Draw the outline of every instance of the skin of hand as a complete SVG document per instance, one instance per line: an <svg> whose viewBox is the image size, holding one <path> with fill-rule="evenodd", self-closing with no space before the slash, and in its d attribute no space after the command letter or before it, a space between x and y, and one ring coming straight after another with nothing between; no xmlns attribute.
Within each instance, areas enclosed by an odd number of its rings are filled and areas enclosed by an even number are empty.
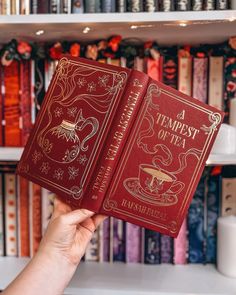
<svg viewBox="0 0 236 295"><path fill-rule="evenodd" d="M94 213L85 209L80 209L72 211L70 207L57 199L55 199L54 206L54 211L51 219L49 223L45 234L42 240L38 251L25 268L9 286L3 291L2 295L32 295L30 294L39 295L43 294L50 295L57 295L62 294L64 290L70 281L79 263L94 232L100 224L106 217L102 215Z"/></svg>

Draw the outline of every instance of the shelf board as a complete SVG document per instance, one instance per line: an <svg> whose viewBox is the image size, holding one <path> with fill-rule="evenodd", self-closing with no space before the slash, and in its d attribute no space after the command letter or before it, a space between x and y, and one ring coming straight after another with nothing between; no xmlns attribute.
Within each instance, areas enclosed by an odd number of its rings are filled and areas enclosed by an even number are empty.
<svg viewBox="0 0 236 295"><path fill-rule="evenodd" d="M115 34L120 34L124 38L137 38L142 41L151 40L156 40L160 45L183 44L216 43L224 41L231 36L236 35L236 27L235 23L236 15L236 10L228 10L224 11L199 11L180 12L128 13L119 13L75 14L58 14L20 15L0 16L0 42L3 43L7 42L13 38L22 39L26 41L49 41L68 40L89 41L109 37ZM83 29L88 25L91 29L88 34L83 34ZM39 30L45 30L44 35L37 36L34 34ZM131 29L131 25L142 26L136 29ZM179 25L184 22L188 25L184 28Z"/></svg>
<svg viewBox="0 0 236 295"><path fill-rule="evenodd" d="M156 265L130 264L116 263L112 264L108 263L89 263L81 263L69 285L65 291L65 294L96 295L94 294L113 295L155 295L160 295L167 294L171 295L188 294L204 294L213 295L234 294L236 287L236 280L222 275L216 270L214 265L205 265L191 264L182 266L178 265L166 265L168 264ZM18 258L2 257L0 260L0 289L4 289L17 275L24 267L30 259Z"/></svg>
<svg viewBox="0 0 236 295"><path fill-rule="evenodd" d="M23 148L9 147L0 147L0 161L16 161L20 160L21 155L23 151Z"/></svg>

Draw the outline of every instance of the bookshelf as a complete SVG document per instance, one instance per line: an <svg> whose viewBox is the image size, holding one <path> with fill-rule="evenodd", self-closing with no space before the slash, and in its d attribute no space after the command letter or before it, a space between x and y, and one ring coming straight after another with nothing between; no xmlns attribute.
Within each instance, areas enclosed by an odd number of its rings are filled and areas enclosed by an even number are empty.
<svg viewBox="0 0 236 295"><path fill-rule="evenodd" d="M222 275L211 265L186 265L182 266L162 265L158 266L137 264L128 264L90 263L81 263L68 287L66 289L64 294L72 295L76 294L85 295L93 295L97 294L108 295L162 295L166 294L170 295L199 294L218 295L235 294L236 286L236 280L232 278L227 278ZM8 283L22 270L29 260L25 258L0 258L0 273L4 273L0 281L0 289L5 288Z"/></svg>
<svg viewBox="0 0 236 295"><path fill-rule="evenodd" d="M230 37L236 35L236 9L227 11L177 12L135 13L126 13L67 15L22 15L0 16L0 43L7 43L13 38L29 41L44 41L71 40L90 41L96 39L108 37L115 33L121 35L125 38L136 38L141 41L156 39L160 45L184 44L217 43L225 41ZM168 265L150 266L152 265L93 263L82 263L64 294L80 294L84 295L101 293L114 295L119 294L138 294L142 295L155 294L161 295L166 293L175 295L180 294L233 294L236 289L236 280L225 277L218 272L213 265ZM6 287L27 263L29 259L10 257L0 257L0 290ZM225 155L210 155L206 165L223 165L236 164L236 155ZM0 161L18 161L24 148L7 148L0 148ZM82 33L85 27L89 27L90 31L86 34ZM44 34L36 35L37 30L43 30Z"/></svg>

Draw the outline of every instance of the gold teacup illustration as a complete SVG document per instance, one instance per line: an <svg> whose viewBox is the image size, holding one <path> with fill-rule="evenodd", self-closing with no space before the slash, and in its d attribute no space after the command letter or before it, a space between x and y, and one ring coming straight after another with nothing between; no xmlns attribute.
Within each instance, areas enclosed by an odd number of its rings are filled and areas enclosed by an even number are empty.
<svg viewBox="0 0 236 295"><path fill-rule="evenodd" d="M145 164L141 164L139 167L139 181L141 188L145 194L151 195L153 196L165 194L178 194L182 191L184 187L183 183L177 180L176 176L167 171L162 170L152 165Z"/></svg>

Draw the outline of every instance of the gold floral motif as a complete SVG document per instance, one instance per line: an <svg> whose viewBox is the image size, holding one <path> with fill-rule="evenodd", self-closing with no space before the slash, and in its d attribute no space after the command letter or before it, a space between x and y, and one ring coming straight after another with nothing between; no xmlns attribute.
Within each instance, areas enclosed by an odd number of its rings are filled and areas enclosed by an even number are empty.
<svg viewBox="0 0 236 295"><path fill-rule="evenodd" d="M48 173L50 169L50 166L48 162L43 162L41 166L40 167L40 171L45 174L49 174Z"/></svg>
<svg viewBox="0 0 236 295"><path fill-rule="evenodd" d="M217 129L217 127L221 121L221 114L217 113L213 113L209 114L209 121L213 124L210 126L203 125L200 129L204 131L206 133L204 134L209 134L216 131Z"/></svg>
<svg viewBox="0 0 236 295"><path fill-rule="evenodd" d="M58 169L54 171L53 179L54 178L58 180L62 180L63 178L64 171L60 168L58 168Z"/></svg>
<svg viewBox="0 0 236 295"><path fill-rule="evenodd" d="M77 169L73 166L72 166L68 168L69 178L69 180L73 180L77 177L79 172L79 168Z"/></svg>
<svg viewBox="0 0 236 295"><path fill-rule="evenodd" d="M35 150L32 155L32 160L35 165L41 160L43 156L42 153Z"/></svg>

